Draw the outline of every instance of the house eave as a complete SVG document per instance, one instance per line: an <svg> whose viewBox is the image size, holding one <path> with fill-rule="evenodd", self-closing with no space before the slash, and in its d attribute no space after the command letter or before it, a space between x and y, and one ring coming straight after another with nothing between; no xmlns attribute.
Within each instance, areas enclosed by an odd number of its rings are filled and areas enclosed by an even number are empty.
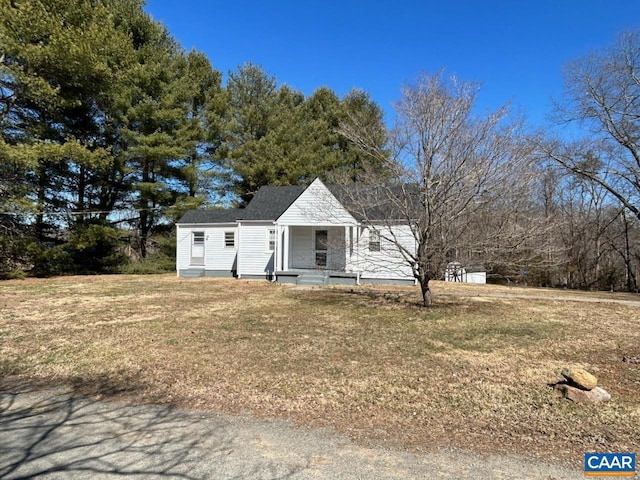
<svg viewBox="0 0 640 480"><path fill-rule="evenodd" d="M204 223L177 223L176 225L181 228L185 227L190 228L197 227L201 228L222 226L227 227L233 226L233 227L237 226L239 222L235 221L236 222L230 222L210 223L212 222Z"/></svg>
<svg viewBox="0 0 640 480"><path fill-rule="evenodd" d="M355 227L361 225L357 222L343 222L339 223L331 222L282 222L276 221L275 224L285 227L348 227Z"/></svg>
<svg viewBox="0 0 640 480"><path fill-rule="evenodd" d="M415 220L399 219L368 219L362 221L362 225L408 225L415 222Z"/></svg>
<svg viewBox="0 0 640 480"><path fill-rule="evenodd" d="M244 223L242 224L249 223L255 223L266 224L264 223L272 224L276 224L276 221L272 219L242 219L237 222L238 223Z"/></svg>

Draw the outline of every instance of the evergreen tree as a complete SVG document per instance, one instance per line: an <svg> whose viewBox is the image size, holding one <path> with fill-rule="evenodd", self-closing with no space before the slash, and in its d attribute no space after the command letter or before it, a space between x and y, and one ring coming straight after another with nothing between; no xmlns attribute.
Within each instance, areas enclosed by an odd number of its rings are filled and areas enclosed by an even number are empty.
<svg viewBox="0 0 640 480"><path fill-rule="evenodd" d="M63 226L70 203L76 210L84 211L90 171L95 168L106 166L110 160L108 148L97 141L101 117L101 94L110 88L113 69L121 67L127 63L126 45L128 41L124 33L115 30L108 20L111 16L107 6L88 2L31 0L12 2L1 0L0 40L1 50L0 82L2 109L2 137L6 147L6 160L26 169L24 180L28 182L36 220L35 224L38 240L46 240L53 226Z"/></svg>
<svg viewBox="0 0 640 480"><path fill-rule="evenodd" d="M342 100L330 88L322 87L305 99L303 95L286 86L277 87L276 79L268 75L257 65L247 64L230 73L227 89L229 103L224 125L225 141L219 155L220 163L225 175L224 180L228 188L246 204L262 185L284 185L307 184L316 177L327 178L338 172L347 172L355 180L365 161L381 166L379 154L374 163L373 157L350 143L341 132L341 124L354 119L367 124L370 130L376 132L378 149L376 154L383 150L385 137L381 111L364 92L352 91Z"/></svg>
<svg viewBox="0 0 640 480"><path fill-rule="evenodd" d="M146 239L181 193L195 198L198 181L192 170L200 168L199 159L208 150L204 116L213 91L220 90L220 75L212 70L208 60L196 52L186 55L163 27L145 13L140 0L107 0L100 2L85 0L0 0L0 187L3 192L3 209L8 213L7 204L24 206L20 212L11 212L19 221L2 221L7 225L34 225L34 239L42 245L58 243L67 237L66 231L93 229L90 236L80 234L70 238L92 238L102 232L109 238L109 231L84 226L85 221L112 229L111 221L127 222L138 229L141 255L146 256ZM191 173L182 163L189 158L193 166Z"/></svg>
<svg viewBox="0 0 640 480"><path fill-rule="evenodd" d="M177 132L178 140L185 148L185 157L177 159L176 163L181 179L181 185L176 203L170 213L174 220L178 219L185 210L198 208L212 201L216 191L217 169L213 157L221 143L221 132L219 118L226 105L226 97L221 85L221 74L213 69L207 57L201 53L192 51L184 57L182 81L176 87L175 92L179 92L179 100L183 107L183 119Z"/></svg>
<svg viewBox="0 0 640 480"><path fill-rule="evenodd" d="M265 171L265 161L260 152L260 143L273 127L275 106L277 95L275 78L268 75L259 67L248 62L234 72L230 72L227 85L228 107L223 123L224 141L219 157L222 179L227 187L246 204L261 185L271 182Z"/></svg>
<svg viewBox="0 0 640 480"><path fill-rule="evenodd" d="M341 99L329 88L321 88L308 98L287 86L277 86L276 79L251 62L231 73L227 87L221 88L221 76L202 53L183 51L165 28L144 12L142 0L0 0L0 240L3 246L3 271L35 263L40 272L108 270L110 261L89 261L90 257L116 258L109 249L117 249L117 232L125 226L135 230L139 254L146 258L149 237L188 208L200 207L228 193L245 204L262 185L306 184L317 176L326 177L335 172L346 171L357 180L356 170L362 169L363 153L355 150L339 131L341 124L354 118L371 123L372 132L380 130L383 119L377 106L362 92L353 92Z"/></svg>

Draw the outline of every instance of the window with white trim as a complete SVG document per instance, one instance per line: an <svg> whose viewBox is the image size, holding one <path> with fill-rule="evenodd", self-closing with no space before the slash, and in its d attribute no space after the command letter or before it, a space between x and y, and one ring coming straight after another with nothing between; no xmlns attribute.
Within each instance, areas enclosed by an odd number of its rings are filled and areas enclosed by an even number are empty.
<svg viewBox="0 0 640 480"><path fill-rule="evenodd" d="M193 265L204 265L205 239L205 235L204 231L193 231L192 234L191 257L190 263Z"/></svg>
<svg viewBox="0 0 640 480"><path fill-rule="evenodd" d="M276 230L274 229L269 229L267 233L267 252L271 252L275 251L276 245Z"/></svg>
<svg viewBox="0 0 640 480"><path fill-rule="evenodd" d="M235 246L235 232L231 231L228 231L224 232L224 244L226 248L234 248Z"/></svg>
<svg viewBox="0 0 640 480"><path fill-rule="evenodd" d="M369 251L374 252L379 252L381 249L380 233L378 231L371 229L369 232Z"/></svg>

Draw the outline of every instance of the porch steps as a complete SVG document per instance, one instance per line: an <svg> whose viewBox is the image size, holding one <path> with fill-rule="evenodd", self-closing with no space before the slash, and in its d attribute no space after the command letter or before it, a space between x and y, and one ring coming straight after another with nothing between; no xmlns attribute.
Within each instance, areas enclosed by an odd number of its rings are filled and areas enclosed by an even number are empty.
<svg viewBox="0 0 640 480"><path fill-rule="evenodd" d="M190 268L186 269L180 270L180 277L185 278L193 278L204 277L205 273L204 269Z"/></svg>
<svg viewBox="0 0 640 480"><path fill-rule="evenodd" d="M302 286L320 286L328 284L328 276L324 272L320 271L311 271L305 272L299 274L295 284Z"/></svg>

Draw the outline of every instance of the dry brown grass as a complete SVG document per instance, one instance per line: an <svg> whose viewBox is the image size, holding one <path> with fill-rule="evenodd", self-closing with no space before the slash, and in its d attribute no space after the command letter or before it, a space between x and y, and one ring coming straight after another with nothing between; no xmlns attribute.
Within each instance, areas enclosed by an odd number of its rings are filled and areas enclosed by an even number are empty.
<svg viewBox="0 0 640 480"><path fill-rule="evenodd" d="M434 283L435 307L420 309L417 288L349 288L304 289L255 281L210 279L183 280L170 276L101 276L0 282L0 373L4 378L71 384L86 394L119 396L136 401L165 402L187 407L286 418L311 426L330 426L359 440L415 450L429 450L441 447L466 448L480 452L533 453L579 463L584 451L639 451L640 425L640 306L607 302L606 293L595 296L605 301L586 303L593 297L580 293ZM594 372L613 397L612 403L582 407L554 397L548 384L559 380L564 366L582 366ZM620 296L616 299L638 300L637 296ZM576 301L553 299L559 295Z"/></svg>

